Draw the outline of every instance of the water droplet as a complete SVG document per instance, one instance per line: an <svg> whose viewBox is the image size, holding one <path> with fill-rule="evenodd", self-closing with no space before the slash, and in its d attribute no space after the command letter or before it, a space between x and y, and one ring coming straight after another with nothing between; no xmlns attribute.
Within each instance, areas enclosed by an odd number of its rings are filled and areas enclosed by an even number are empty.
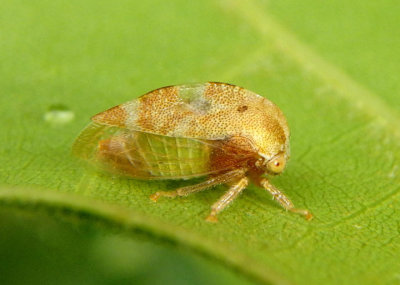
<svg viewBox="0 0 400 285"><path fill-rule="evenodd" d="M74 112L64 105L60 104L56 104L58 105L51 105L48 109L48 110L44 115L44 120L50 124L55 126L58 125L62 125L66 124L70 122L74 119L75 115Z"/></svg>

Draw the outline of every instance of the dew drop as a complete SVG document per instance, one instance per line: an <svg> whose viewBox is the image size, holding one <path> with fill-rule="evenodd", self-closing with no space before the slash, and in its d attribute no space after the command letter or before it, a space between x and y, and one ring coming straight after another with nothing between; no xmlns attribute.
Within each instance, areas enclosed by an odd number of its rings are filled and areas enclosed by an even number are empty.
<svg viewBox="0 0 400 285"><path fill-rule="evenodd" d="M55 104L57 105L51 105L48 109L46 113L44 115L44 120L48 123L55 126L67 124L73 120L75 116L74 112L64 105L60 104Z"/></svg>

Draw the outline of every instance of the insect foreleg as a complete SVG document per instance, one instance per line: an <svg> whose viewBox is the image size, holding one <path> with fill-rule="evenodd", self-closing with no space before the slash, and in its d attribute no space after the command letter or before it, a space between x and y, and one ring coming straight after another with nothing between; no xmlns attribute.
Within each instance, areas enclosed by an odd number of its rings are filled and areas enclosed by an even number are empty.
<svg viewBox="0 0 400 285"><path fill-rule="evenodd" d="M203 182L198 184L180 188L174 191L160 191L155 193L150 196L150 199L156 202L161 196L168 197L172 198L178 196L186 196L193 193L199 192L216 185L230 182L236 178L244 175L245 170L237 169L211 178Z"/></svg>
<svg viewBox="0 0 400 285"><path fill-rule="evenodd" d="M212 222L217 222L217 218L216 215L232 202L246 187L248 184L248 178L246 177L242 177L232 185L230 189L215 203L211 206L211 211L210 215L206 218L207 221Z"/></svg>
<svg viewBox="0 0 400 285"><path fill-rule="evenodd" d="M312 220L313 216L308 210L304 209L299 209L295 208L293 204L288 197L277 188L270 183L266 178L264 178L259 181L260 185L272 195L274 199L278 201L282 207L289 211L303 215L307 220Z"/></svg>

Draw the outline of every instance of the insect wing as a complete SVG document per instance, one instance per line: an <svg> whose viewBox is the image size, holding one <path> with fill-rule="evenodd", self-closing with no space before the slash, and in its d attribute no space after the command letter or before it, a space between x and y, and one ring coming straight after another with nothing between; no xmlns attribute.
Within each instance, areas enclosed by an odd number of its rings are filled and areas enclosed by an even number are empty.
<svg viewBox="0 0 400 285"><path fill-rule="evenodd" d="M215 140L204 140L176 137L172 137L131 130L124 128L99 124L95 123L91 123L83 131L76 141L73 147L73 151L75 155L88 161L92 164L106 171L120 175L146 179L187 179L220 172L234 167L234 165L225 164L218 168L213 167L210 163L210 157L217 152L221 152L221 141ZM242 157L242 161L248 157Z"/></svg>

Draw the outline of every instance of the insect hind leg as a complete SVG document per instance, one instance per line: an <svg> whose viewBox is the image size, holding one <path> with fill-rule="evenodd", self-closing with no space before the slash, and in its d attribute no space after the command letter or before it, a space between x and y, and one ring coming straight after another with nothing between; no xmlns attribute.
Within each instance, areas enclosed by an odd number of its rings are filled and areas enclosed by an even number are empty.
<svg viewBox="0 0 400 285"><path fill-rule="evenodd" d="M151 195L149 198L155 202L162 196L166 197L173 198L177 196L186 196L193 193L199 192L220 184L227 183L235 179L244 175L245 171L241 169L230 171L217 176L212 177L209 179L201 183L176 189L175 191L159 191Z"/></svg>

